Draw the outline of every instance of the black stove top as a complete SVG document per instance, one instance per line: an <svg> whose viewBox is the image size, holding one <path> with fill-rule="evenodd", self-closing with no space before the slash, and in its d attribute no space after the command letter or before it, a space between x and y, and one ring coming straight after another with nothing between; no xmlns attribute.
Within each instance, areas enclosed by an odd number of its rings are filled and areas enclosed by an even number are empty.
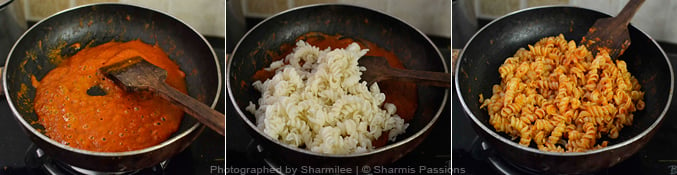
<svg viewBox="0 0 677 175"><path fill-rule="evenodd" d="M453 161L452 170L454 174L525 174L523 172L506 162L499 157L491 157L482 149L488 145L483 145L483 141L475 132L472 127L470 119L466 115L460 104L458 96L454 91L452 94L452 123L453 143L452 147L453 153ZM636 154L612 167L592 174L677 174L677 152L673 150L677 145L677 118L668 116L677 114L677 104L673 101L662 125L650 141L641 149ZM673 69L677 67L677 52L673 53L671 52L667 54L671 62Z"/></svg>
<svg viewBox="0 0 677 175"><path fill-rule="evenodd" d="M10 109L5 97L1 97L0 104L0 175L6 174L31 175L53 174L44 166L52 166L53 170L60 174L78 174L61 165L59 162L46 157L42 158L36 161L36 148L19 126ZM132 173L133 174L178 174L182 175L193 174L224 174L223 168L225 160L225 141L223 136L207 128L206 128L196 140L187 148L182 152L170 159L159 165ZM224 48L214 48L217 55L220 60L220 66L222 77L225 77L225 52ZM225 112L225 81L222 86L222 91L216 106L216 111ZM214 42L213 46L221 46L224 44Z"/></svg>

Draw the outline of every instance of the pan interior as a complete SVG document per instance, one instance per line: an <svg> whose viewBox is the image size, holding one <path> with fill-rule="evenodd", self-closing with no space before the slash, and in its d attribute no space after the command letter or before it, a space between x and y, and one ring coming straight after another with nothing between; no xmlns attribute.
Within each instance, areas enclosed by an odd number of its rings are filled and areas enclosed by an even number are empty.
<svg viewBox="0 0 677 175"><path fill-rule="evenodd" d="M6 81L7 93L18 113L17 115L37 129L44 129L37 122L37 117L33 108L33 99L35 95L35 89L31 84L31 76L35 76L38 81L59 64L62 59L66 59L82 49L95 46L112 41L124 42L134 40L140 40L146 43L160 47L167 53L170 59L177 63L186 74L186 82L189 95L208 105L213 105L219 92L219 79L216 56L203 38L179 21L164 14L138 7L118 4L100 4L70 10L60 13L36 24L18 41L9 56L6 65ZM179 129L170 138L186 131L198 122L193 117L184 116ZM80 44L82 47L71 47L75 44Z"/></svg>
<svg viewBox="0 0 677 175"><path fill-rule="evenodd" d="M491 89L492 85L501 83L498 69L505 59L511 56L520 48L526 48L545 37L563 34L567 40L573 40L578 43L596 19L609 16L604 14L587 9L567 7L550 7L546 8L538 8L517 13L491 23L475 36L465 48L461 56L457 76L459 94L472 116L477 119L487 128L486 132L495 132L494 128L488 123L489 117L486 109L480 109L479 94L483 94L485 98L490 98L492 93ZM619 59L626 61L628 69L639 81L645 94L646 109L635 112L633 125L623 128L618 139L607 139L610 146L621 143L639 135L653 125L661 115L669 102L669 94L672 82L670 66L663 52L651 38L633 26L629 26L629 30L632 44ZM508 135L500 133L503 138L510 139Z"/></svg>
<svg viewBox="0 0 677 175"><path fill-rule="evenodd" d="M395 53L407 69L447 72L440 54L432 43L418 31L398 20L381 13L359 7L339 5L321 5L310 7L294 9L268 19L259 24L242 39L236 48L228 63L228 83L233 101L241 113L241 117L252 129L257 130L255 116L244 110L250 101L257 104L261 94L250 85L255 81L252 77L257 71L267 67L278 57L284 53L282 48L286 45L295 46L295 41L299 36L312 32L318 32L330 35L339 35L357 40L366 40ZM413 118L410 122L405 134L398 136L398 140L403 140L420 131L434 119L446 99L446 89L435 87L418 86L418 107ZM253 134L264 134L260 131Z"/></svg>

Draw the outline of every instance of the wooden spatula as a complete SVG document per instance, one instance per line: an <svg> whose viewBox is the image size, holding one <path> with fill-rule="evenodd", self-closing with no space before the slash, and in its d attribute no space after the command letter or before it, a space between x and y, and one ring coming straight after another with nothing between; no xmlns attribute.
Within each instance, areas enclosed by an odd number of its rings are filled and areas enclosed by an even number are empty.
<svg viewBox="0 0 677 175"><path fill-rule="evenodd" d="M616 17L598 19L588 31L581 41L593 54L593 56L597 54L601 48L608 51L609 55L613 60L619 57L628 48L631 43L627 26L634 15L645 0L630 0Z"/></svg>
<svg viewBox="0 0 677 175"><path fill-rule="evenodd" d="M404 81L413 82L417 84L450 88L451 84L451 74L447 73L437 72L424 71L400 69L394 68L390 66L385 58L381 57L367 56L362 56L358 61L358 65L366 67L366 71L362 72L361 78L366 81L370 84L381 81L385 80L394 79L400 81Z"/></svg>
<svg viewBox="0 0 677 175"><path fill-rule="evenodd" d="M185 112L194 117L199 121L218 133L224 136L225 128L225 116L219 112L214 110L197 100L177 90L165 83L167 72L163 69L156 66L139 57L135 57L100 68L99 71L112 80L119 86L128 91L142 91L149 90L156 93L165 99L181 107Z"/></svg>

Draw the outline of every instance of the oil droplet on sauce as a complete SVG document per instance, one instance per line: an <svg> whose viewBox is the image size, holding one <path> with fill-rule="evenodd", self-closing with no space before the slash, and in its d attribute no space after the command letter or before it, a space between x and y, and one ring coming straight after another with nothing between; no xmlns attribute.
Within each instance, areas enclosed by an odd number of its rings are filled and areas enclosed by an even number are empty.
<svg viewBox="0 0 677 175"><path fill-rule="evenodd" d="M70 58L66 59L39 81L33 75L31 79L32 85L36 87L35 103L34 107L39 119L38 122L45 127L44 132L47 136L61 143L66 143L71 147L93 151L104 152L117 152L137 150L152 146L164 141L177 130L183 115L183 111L169 102L148 92L139 92L129 93L114 84L114 82L97 73L98 68L136 56L140 56L153 64L166 70L168 74L166 82L171 86L186 94L185 80L177 64L170 60L160 48L136 40L124 43L118 42L110 42L94 47L88 47L81 50ZM100 96L90 96L85 92L96 84L106 91L106 95ZM162 115L150 115L160 109ZM109 137L115 133L119 137ZM155 131L153 132L134 132L136 131Z"/></svg>

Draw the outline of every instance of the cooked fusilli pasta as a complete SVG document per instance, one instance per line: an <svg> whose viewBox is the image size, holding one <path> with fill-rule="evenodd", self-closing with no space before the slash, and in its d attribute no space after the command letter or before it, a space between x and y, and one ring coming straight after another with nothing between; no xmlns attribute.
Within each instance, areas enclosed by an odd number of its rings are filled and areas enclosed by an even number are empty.
<svg viewBox="0 0 677 175"><path fill-rule="evenodd" d="M375 149L371 142L386 134L389 140L394 141L397 135L404 133L408 125L396 113L396 106L390 103L384 103L386 96L380 92L379 86L375 83L368 87L365 81L360 82L361 71L366 69L358 65L358 59L367 53L368 49L361 49L357 43L352 43L347 48L329 49L322 50L303 41L298 41L293 51L285 59L274 62L265 70L275 70L275 76L262 82L258 81L253 83L254 88L261 92L261 97L258 101L258 106L251 102L246 110L256 115L257 127L267 135L285 144L306 149L315 152L330 154L346 154L366 152Z"/></svg>
<svg viewBox="0 0 677 175"><path fill-rule="evenodd" d="M513 140L519 138L519 144L527 146L534 144L539 150L559 152L580 152L607 147L608 141L599 141L603 134L612 139L618 138L620 129L633 124L633 112L644 109L645 105L643 98L644 94L638 81L628 72L626 63L622 60L613 61L606 52L602 51L595 56L584 46L577 46L574 41L567 41L561 33L559 36L547 37L540 40L533 45L529 45L528 49L520 48L512 57L508 57L498 69L501 79L501 83L492 87L492 96L488 98L480 97L481 108L486 108L490 116L489 123L499 132L504 132L511 136Z"/></svg>

